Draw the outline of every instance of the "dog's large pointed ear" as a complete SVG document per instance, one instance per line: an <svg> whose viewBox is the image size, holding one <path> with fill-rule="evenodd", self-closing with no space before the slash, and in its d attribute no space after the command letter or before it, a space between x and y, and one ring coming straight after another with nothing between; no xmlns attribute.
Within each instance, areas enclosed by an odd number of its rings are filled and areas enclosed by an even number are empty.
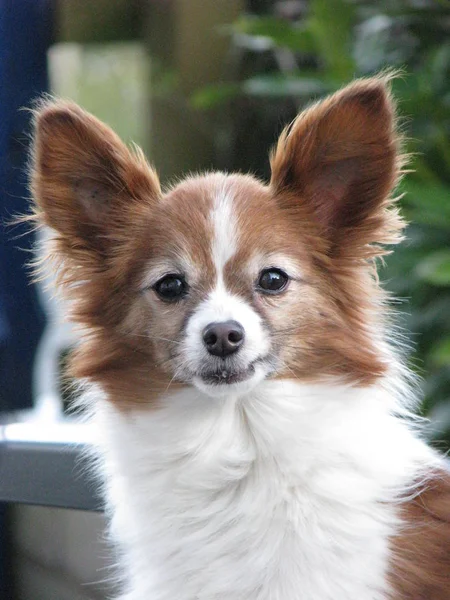
<svg viewBox="0 0 450 600"><path fill-rule="evenodd" d="M282 207L293 213L299 209L311 219L325 240L328 253L355 255L359 254L376 254L371 244L395 242L402 223L389 197L398 180L402 161L396 127L394 106L389 91L388 76L357 81L300 114L290 127L283 132L271 157L272 178L271 186Z"/></svg>
<svg viewBox="0 0 450 600"><path fill-rule="evenodd" d="M108 234L117 225L124 222L128 210L153 201L160 195L159 181L154 171L149 167L140 151L132 153L111 129L75 104L61 101L50 101L43 104L35 110L34 144L31 169L31 188L40 220L54 229L61 238L70 240L70 245L96 247L100 250L106 238L104 231L108 227Z"/></svg>

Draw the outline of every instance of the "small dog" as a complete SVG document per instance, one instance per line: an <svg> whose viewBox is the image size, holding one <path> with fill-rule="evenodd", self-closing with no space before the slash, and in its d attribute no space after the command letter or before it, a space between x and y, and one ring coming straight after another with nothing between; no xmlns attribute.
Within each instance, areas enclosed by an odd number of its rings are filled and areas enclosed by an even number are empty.
<svg viewBox="0 0 450 600"><path fill-rule="evenodd" d="M217 172L191 177L162 192L157 176L139 149L129 150L108 127L72 103L46 100L36 111L32 182L36 220L55 230L48 257L56 261L59 284L70 302L73 319L84 333L70 370L85 386L84 400L98 423L104 480L112 533L121 550L125 600L442 600L450 598L450 478L444 461L421 440L409 411L414 401L407 371L392 344L389 310L373 266L386 245L399 241L403 225L392 195L404 163L388 78L384 76L357 81L303 112L282 134L271 156L272 177L268 186L250 176Z"/></svg>

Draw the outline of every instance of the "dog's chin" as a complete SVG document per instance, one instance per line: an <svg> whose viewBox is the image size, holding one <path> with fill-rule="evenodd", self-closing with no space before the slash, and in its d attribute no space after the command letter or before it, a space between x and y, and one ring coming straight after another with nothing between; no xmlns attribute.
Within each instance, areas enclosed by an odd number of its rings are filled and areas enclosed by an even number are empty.
<svg viewBox="0 0 450 600"><path fill-rule="evenodd" d="M212 397L239 396L246 395L267 377L269 373L269 369L262 362L256 362L241 370L229 370L225 368L221 370L207 372L197 375L192 378L192 384L202 392Z"/></svg>

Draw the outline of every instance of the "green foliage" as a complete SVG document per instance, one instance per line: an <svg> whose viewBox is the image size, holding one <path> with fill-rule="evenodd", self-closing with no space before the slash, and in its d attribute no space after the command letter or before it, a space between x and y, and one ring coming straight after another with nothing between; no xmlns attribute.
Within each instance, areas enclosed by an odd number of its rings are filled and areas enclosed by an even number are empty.
<svg viewBox="0 0 450 600"><path fill-rule="evenodd" d="M426 0L419 3L412 0L310 0L307 11L301 11L295 20L267 14L261 16L243 15L228 31L240 58L235 80L226 84L199 90L193 97L194 104L203 109L220 108L228 129L233 122L236 130L246 125L241 113L246 113L251 124L245 134L230 136L231 156L238 156L238 164L230 162L228 166L248 168L267 175L267 165L260 160L257 165L245 163L248 156L264 156L259 150L270 129L273 141L279 131L280 119L291 118L306 103L336 89L357 76L373 74L387 68L400 68L404 75L394 81L394 93L399 101L399 112L403 117L402 126L407 138L407 151L411 153L411 172L401 186L403 213L412 224L407 231L407 242L389 258L382 276L395 297L409 301L401 307L405 313L405 327L413 332L415 351L411 363L424 379L424 411L432 420L431 436L450 442L450 7L448 1Z"/></svg>
<svg viewBox="0 0 450 600"><path fill-rule="evenodd" d="M352 27L356 18L354 5L340 0L312 0L308 27L315 41L318 54L323 64L323 69L330 79L337 81L347 81L351 79L355 71L355 62L350 52L351 48L351 37Z"/></svg>
<svg viewBox="0 0 450 600"><path fill-rule="evenodd" d="M295 52L313 52L317 51L313 34L306 27L297 25L284 20L271 17L259 17L244 15L236 22L232 28L226 28L233 33L242 34L255 37L265 38L266 41L272 48L283 47Z"/></svg>
<svg viewBox="0 0 450 600"><path fill-rule="evenodd" d="M433 252L425 256L417 265L416 270L419 278L425 282L437 286L450 287L450 249L442 249Z"/></svg>

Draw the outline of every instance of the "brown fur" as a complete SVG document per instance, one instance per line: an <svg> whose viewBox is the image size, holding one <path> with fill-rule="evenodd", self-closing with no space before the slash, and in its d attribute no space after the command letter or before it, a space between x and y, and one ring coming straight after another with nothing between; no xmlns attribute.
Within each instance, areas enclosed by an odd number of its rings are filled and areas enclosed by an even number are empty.
<svg viewBox="0 0 450 600"><path fill-rule="evenodd" d="M441 471L433 474L426 482L417 496L405 503L402 512L403 525L401 532L392 542L393 558L391 564L390 582L393 589L392 600L448 600L450 596L450 471Z"/></svg>

